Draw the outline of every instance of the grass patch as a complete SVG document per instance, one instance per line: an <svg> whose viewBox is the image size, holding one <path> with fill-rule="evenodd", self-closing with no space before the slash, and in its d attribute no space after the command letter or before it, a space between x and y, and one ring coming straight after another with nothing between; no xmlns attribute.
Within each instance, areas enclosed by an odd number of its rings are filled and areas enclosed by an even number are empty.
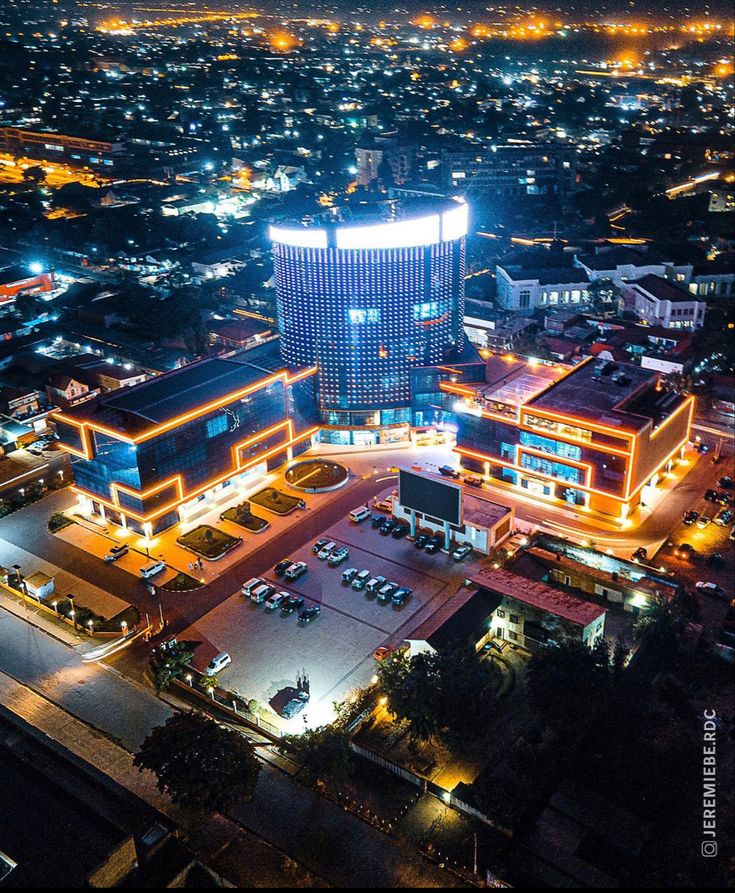
<svg viewBox="0 0 735 893"><path fill-rule="evenodd" d="M210 559L218 559L242 542L241 538L234 537L209 525L203 524L177 538L177 543L203 557Z"/></svg>
<svg viewBox="0 0 735 893"><path fill-rule="evenodd" d="M267 487L250 497L251 502L267 510L279 515L286 515L293 511L300 506L303 501L302 499L288 495L272 487Z"/></svg>
<svg viewBox="0 0 735 893"><path fill-rule="evenodd" d="M180 572L174 577L159 588L169 591L180 592L185 592L195 590L204 586L199 580L183 572Z"/></svg>
<svg viewBox="0 0 735 893"><path fill-rule="evenodd" d="M48 527L49 532L54 533L59 531L69 526L75 522L62 513L55 513L49 518Z"/></svg>

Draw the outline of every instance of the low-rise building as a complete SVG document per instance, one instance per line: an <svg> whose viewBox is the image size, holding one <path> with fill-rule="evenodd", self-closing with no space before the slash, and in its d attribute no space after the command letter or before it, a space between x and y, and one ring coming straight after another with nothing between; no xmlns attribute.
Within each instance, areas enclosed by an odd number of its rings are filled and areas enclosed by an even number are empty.
<svg viewBox="0 0 735 893"><path fill-rule="evenodd" d="M501 598L488 623L487 639L495 638L532 650L545 646L559 645L568 640L579 642L591 648L603 637L606 610L595 604L555 589L544 583L528 579L503 568L482 567L469 580L485 593Z"/></svg>
<svg viewBox="0 0 735 893"><path fill-rule="evenodd" d="M511 264L502 265L496 267L497 298L500 305L507 310L531 310L562 305L577 305L585 303L588 299L589 279L585 271L571 267L558 267L540 268Z"/></svg>
<svg viewBox="0 0 735 893"><path fill-rule="evenodd" d="M699 300L693 295L660 276L650 274L624 286L626 305L633 309L644 324L666 328L695 330L701 328L704 323L707 302Z"/></svg>
<svg viewBox="0 0 735 893"><path fill-rule="evenodd" d="M497 356L488 358L484 383L455 380L443 381L440 386L458 422L456 451L465 467L489 480L504 482L541 501L577 506L625 520L639 506L646 493L682 458L689 439L694 400L665 383L660 373L635 366L590 357L574 366Z"/></svg>
<svg viewBox="0 0 735 893"><path fill-rule="evenodd" d="M481 496L471 493L465 488L462 493L462 505L461 524L451 526L451 537L456 545L469 544L475 550L483 554L491 554L514 530L514 508L494 502ZM444 523L427 515L416 513L416 522L421 531L433 534L444 534ZM393 503L393 516L399 520L411 522L411 511L400 504L397 499Z"/></svg>
<svg viewBox="0 0 735 893"><path fill-rule="evenodd" d="M283 368L279 357L265 345L238 358L213 358L197 362L132 387L113 391L53 415L62 447L80 460L75 463L75 487L82 509L149 536L184 520L189 520L236 494L238 485L244 486L308 448L316 431L311 368L292 374Z"/></svg>
<svg viewBox="0 0 735 893"><path fill-rule="evenodd" d="M601 280L610 280L619 286L648 275L653 275L668 279L679 284L687 284L692 278L692 264L678 264L670 259L661 259L651 250L638 250L625 246L614 246L606 245L589 254L575 255L574 264L588 275L590 282Z"/></svg>
<svg viewBox="0 0 735 893"><path fill-rule="evenodd" d="M19 294L38 294L51 292L54 288L54 274L50 272L42 272L34 273L20 266L10 266L0 270L0 307L14 301Z"/></svg>

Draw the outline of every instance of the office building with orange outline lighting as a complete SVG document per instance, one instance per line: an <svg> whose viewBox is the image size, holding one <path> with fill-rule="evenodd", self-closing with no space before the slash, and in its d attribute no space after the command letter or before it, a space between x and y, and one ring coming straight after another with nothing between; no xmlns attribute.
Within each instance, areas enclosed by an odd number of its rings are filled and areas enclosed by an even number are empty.
<svg viewBox="0 0 735 893"><path fill-rule="evenodd" d="M309 448L317 431L312 381L313 367L293 372L283 369L276 351L268 345L234 357L206 359L129 388L120 389L53 415L62 447L78 459L74 465L75 489L86 510L149 537L183 520L190 520L208 508L235 495L237 485L252 481Z"/></svg>
<svg viewBox="0 0 735 893"><path fill-rule="evenodd" d="M645 501L648 491L681 460L689 439L695 399L667 385L660 374L640 367L589 358L574 366L552 365L536 360L523 361L513 356L489 358L483 384L449 380L441 383L447 405L458 417L457 451L462 465L490 480L501 481L542 502L570 505L625 521Z"/></svg>

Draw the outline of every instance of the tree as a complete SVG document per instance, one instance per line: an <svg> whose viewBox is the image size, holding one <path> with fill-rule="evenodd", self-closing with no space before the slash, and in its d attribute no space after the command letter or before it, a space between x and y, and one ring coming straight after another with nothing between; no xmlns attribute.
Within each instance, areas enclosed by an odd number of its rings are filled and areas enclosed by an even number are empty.
<svg viewBox="0 0 735 893"><path fill-rule="evenodd" d="M685 627L685 620L678 601L660 596L653 596L650 601L650 606L641 612L634 627L634 633L637 640L669 653L676 651Z"/></svg>
<svg viewBox="0 0 735 893"><path fill-rule="evenodd" d="M526 667L526 678L530 699L540 718L551 728L560 732L578 733L589 724L590 720L605 706L612 689L612 680L619 672L619 654L616 650L612 663L607 645L602 640L591 650L580 642L570 641L557 646L550 646L534 654Z"/></svg>
<svg viewBox="0 0 735 893"><path fill-rule="evenodd" d="M151 661L151 667L153 674L155 688L157 693L168 689L173 681L182 677L189 667L193 654L192 648L186 643L177 643L162 649L157 649L155 654Z"/></svg>
<svg viewBox="0 0 735 893"><path fill-rule="evenodd" d="M379 683L387 698L389 709L398 719L409 721L411 737L416 741L425 741L435 736L454 749L473 744L485 735L495 706L498 677L498 671L493 663L480 661L472 647L460 647L440 653L421 652L409 660L403 655L395 656L379 669Z"/></svg>
<svg viewBox="0 0 735 893"><path fill-rule="evenodd" d="M34 165L25 169L22 175L24 182L30 185L39 185L44 182L46 178L46 174L42 166L38 165Z"/></svg>
<svg viewBox="0 0 735 893"><path fill-rule="evenodd" d="M164 724L153 729L134 758L134 764L141 772L149 769L156 777L159 790L169 796L176 805L209 813L229 811L241 802L252 798L261 769L252 744L239 733L224 727L206 716L191 711L184 713L177 713Z"/></svg>
<svg viewBox="0 0 735 893"><path fill-rule="evenodd" d="M308 730L300 736L286 736L278 747L284 752L291 752L295 754L307 779L311 782L321 779L337 784L344 783L352 772L352 754L349 734L339 726L330 725Z"/></svg>

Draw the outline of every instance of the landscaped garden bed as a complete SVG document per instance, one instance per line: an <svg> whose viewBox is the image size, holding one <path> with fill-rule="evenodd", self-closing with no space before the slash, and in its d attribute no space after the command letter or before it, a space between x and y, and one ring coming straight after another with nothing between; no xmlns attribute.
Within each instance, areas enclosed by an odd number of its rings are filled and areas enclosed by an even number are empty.
<svg viewBox="0 0 735 893"><path fill-rule="evenodd" d="M246 529L253 533L257 533L261 532L270 526L269 522L262 518L252 513L250 509L250 503L246 501L230 508L220 514L220 520L228 521Z"/></svg>
<svg viewBox="0 0 735 893"><path fill-rule="evenodd" d="M50 516L48 524L48 529L50 533L55 533L69 526L75 522L71 519L62 513L56 513Z"/></svg>
<svg viewBox="0 0 735 893"><path fill-rule="evenodd" d="M176 576L169 580L159 588L169 591L180 592L192 591L201 588L204 584L195 578L183 572L179 572Z"/></svg>
<svg viewBox="0 0 735 893"><path fill-rule="evenodd" d="M317 492L335 489L346 483L349 477L349 471L346 467L335 461L323 459L307 459L291 466L285 473L285 480L292 487L309 492Z"/></svg>
<svg viewBox="0 0 735 893"><path fill-rule="evenodd" d="M209 525L202 524L185 534L177 538L177 543L195 553L209 560L216 560L241 543L243 538L232 536Z"/></svg>
<svg viewBox="0 0 735 893"><path fill-rule="evenodd" d="M298 508L306 506L302 499L288 495L272 487L266 487L250 497L251 502L267 510L279 515L286 515Z"/></svg>

